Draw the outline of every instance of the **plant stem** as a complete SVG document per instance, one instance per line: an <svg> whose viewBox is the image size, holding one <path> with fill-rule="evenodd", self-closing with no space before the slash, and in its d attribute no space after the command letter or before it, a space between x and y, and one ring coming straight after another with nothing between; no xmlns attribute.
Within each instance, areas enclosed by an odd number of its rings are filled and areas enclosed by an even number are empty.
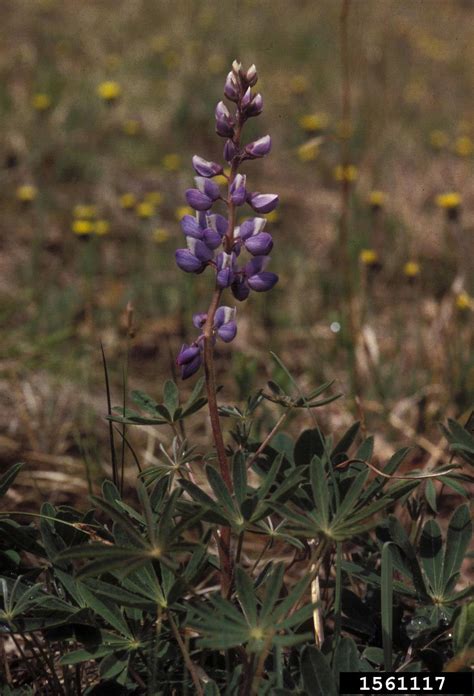
<svg viewBox="0 0 474 696"><path fill-rule="evenodd" d="M247 468L250 468L272 439L288 416L291 410L290 407L281 415L272 429L268 434L254 454L251 458L247 465Z"/></svg>
<svg viewBox="0 0 474 696"><path fill-rule="evenodd" d="M171 614L168 614L168 616L172 632L182 653L185 664L192 678L198 696L204 696L204 692L196 672L196 668L182 639L177 626Z"/></svg>

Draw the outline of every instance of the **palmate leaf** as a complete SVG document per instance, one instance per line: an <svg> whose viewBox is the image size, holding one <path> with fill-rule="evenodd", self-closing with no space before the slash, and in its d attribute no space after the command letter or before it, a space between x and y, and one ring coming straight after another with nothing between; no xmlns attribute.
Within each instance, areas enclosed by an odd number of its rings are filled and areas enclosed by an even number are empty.
<svg viewBox="0 0 474 696"><path fill-rule="evenodd" d="M88 544L72 547L60 553L59 558L66 560L76 560L90 558L94 559L83 566L77 574L77 578L84 578L89 576L102 574L119 568L126 574L131 572L139 566L149 561L151 557L150 549L144 547L136 548L123 546L92 543Z"/></svg>
<svg viewBox="0 0 474 696"><path fill-rule="evenodd" d="M179 407L179 393L178 388L175 382L171 380L166 380L164 384L163 391L163 397L164 405L170 415L172 421L176 420L175 419L175 415Z"/></svg>

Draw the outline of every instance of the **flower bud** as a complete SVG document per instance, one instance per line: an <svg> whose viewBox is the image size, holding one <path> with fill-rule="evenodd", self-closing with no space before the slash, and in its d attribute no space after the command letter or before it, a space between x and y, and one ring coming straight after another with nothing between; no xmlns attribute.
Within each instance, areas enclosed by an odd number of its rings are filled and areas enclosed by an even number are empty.
<svg viewBox="0 0 474 696"><path fill-rule="evenodd" d="M233 158L238 154L238 151L235 145L231 139L228 139L225 144L224 148L224 152L223 154L224 158L228 163L232 162Z"/></svg>
<svg viewBox="0 0 474 696"><path fill-rule="evenodd" d="M200 176L205 177L212 177L221 174L223 170L222 166L216 163L206 160L200 156L194 155L192 159L192 163L195 170Z"/></svg>
<svg viewBox="0 0 474 696"><path fill-rule="evenodd" d="M213 253L203 241L195 239L196 238L187 237L187 243L189 251L200 261L203 263L207 263L209 261L213 258Z"/></svg>
<svg viewBox="0 0 474 696"><path fill-rule="evenodd" d="M239 98L239 94L238 85L237 81L233 72L231 70L227 76L224 88L224 93L227 98L232 101L238 102Z"/></svg>
<svg viewBox="0 0 474 696"><path fill-rule="evenodd" d="M253 159L262 157L266 155L270 152L271 148L271 139L269 135L266 135L259 139L248 144L245 148L245 152L248 157Z"/></svg>
<svg viewBox="0 0 474 696"><path fill-rule="evenodd" d="M200 354L200 347L194 344L190 346L184 343L177 357L176 362L178 366L181 366L191 362Z"/></svg>
<svg viewBox="0 0 474 696"><path fill-rule="evenodd" d="M221 252L217 258L217 267L218 271L216 277L216 283L219 288L223 289L230 286L235 278L234 270L236 265L235 254L228 254L225 252Z"/></svg>
<svg viewBox="0 0 474 696"><path fill-rule="evenodd" d="M248 87L242 98L241 103L241 109L246 110L252 100L252 94L251 89L252 88Z"/></svg>
<svg viewBox="0 0 474 696"><path fill-rule="evenodd" d="M246 283L243 279L239 278L233 282L231 286L231 290L233 295L238 301L242 301L246 300L250 292L249 288Z"/></svg>
<svg viewBox="0 0 474 696"><path fill-rule="evenodd" d="M216 131L218 135L228 138L232 138L234 134L234 122L224 102L220 101L217 105L215 110L216 126Z"/></svg>
<svg viewBox="0 0 474 696"><path fill-rule="evenodd" d="M181 226L184 233L187 236L193 237L197 239L202 239L203 233L198 221L194 216L190 215L185 215L181 220Z"/></svg>
<svg viewBox="0 0 474 696"><path fill-rule="evenodd" d="M222 239L221 235L217 231L212 228L206 228L203 232L203 240L207 247L213 250L217 248L221 245Z"/></svg>
<svg viewBox="0 0 474 696"><path fill-rule="evenodd" d="M232 341L235 337L237 333L237 325L235 321L231 321L218 328L217 333L222 340L227 343Z"/></svg>
<svg viewBox="0 0 474 696"><path fill-rule="evenodd" d="M254 86L258 80L258 76L257 72L256 67L253 63L247 71L245 77L246 82L251 86Z"/></svg>
<svg viewBox="0 0 474 696"><path fill-rule="evenodd" d="M236 60L234 60L232 64L232 70L236 76L240 76L241 68L242 68L242 64Z"/></svg>
<svg viewBox="0 0 474 696"><path fill-rule="evenodd" d="M263 110L263 99L260 93L257 93L253 98L246 110L246 117L254 117L259 115Z"/></svg>

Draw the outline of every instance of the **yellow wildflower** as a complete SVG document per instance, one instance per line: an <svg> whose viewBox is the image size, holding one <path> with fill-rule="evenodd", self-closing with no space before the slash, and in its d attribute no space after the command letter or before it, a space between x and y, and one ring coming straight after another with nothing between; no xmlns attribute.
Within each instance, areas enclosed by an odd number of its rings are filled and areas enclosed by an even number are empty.
<svg viewBox="0 0 474 696"><path fill-rule="evenodd" d="M112 102L118 99L121 95L122 91L121 87L119 83L115 81L104 81L98 85L97 89L97 93L100 98L107 102Z"/></svg>
<svg viewBox="0 0 474 696"><path fill-rule="evenodd" d="M110 231L110 222L104 219L100 219L95 222L94 229L94 231L96 235L101 236L108 234Z"/></svg>
<svg viewBox="0 0 474 696"><path fill-rule="evenodd" d="M125 210L130 210L135 208L137 202L136 197L133 193L128 192L121 195L119 201L121 208Z"/></svg>
<svg viewBox="0 0 474 696"><path fill-rule="evenodd" d="M337 181L343 181L352 182L356 181L358 172L357 167L351 164L345 166L341 165L337 165L334 169L334 176Z"/></svg>
<svg viewBox="0 0 474 696"><path fill-rule="evenodd" d="M165 228L157 228L153 230L152 235L154 241L159 244L162 243L166 242L169 238L170 236L169 231Z"/></svg>
<svg viewBox="0 0 474 696"><path fill-rule="evenodd" d="M29 203L35 200L38 194L38 190L36 186L32 185L20 185L16 190L16 196L18 200L24 203Z"/></svg>
<svg viewBox="0 0 474 696"><path fill-rule="evenodd" d="M315 113L301 116L299 120L299 124L301 128L305 131L309 133L317 132L323 130L327 127L329 120L327 113Z"/></svg>
<svg viewBox="0 0 474 696"><path fill-rule="evenodd" d="M162 193L158 191L150 191L145 194L144 199L147 202L153 204L153 205L158 206L163 202L163 198L164 198Z"/></svg>
<svg viewBox="0 0 474 696"><path fill-rule="evenodd" d="M122 129L125 134L131 136L135 136L140 132L141 128L141 122L137 119L126 119L122 125Z"/></svg>
<svg viewBox="0 0 474 696"><path fill-rule="evenodd" d="M449 141L449 137L444 131L437 129L431 131L429 137L431 146L436 150L440 150L444 148L448 145Z"/></svg>
<svg viewBox="0 0 474 696"><path fill-rule="evenodd" d="M83 219L75 219L72 224L72 229L73 233L80 236L83 235L88 235L94 233L94 224L91 220Z"/></svg>
<svg viewBox="0 0 474 696"><path fill-rule="evenodd" d="M441 194L436 197L436 205L443 209L453 209L457 208L461 205L462 199L460 194L456 192L446 192L448 193Z"/></svg>
<svg viewBox="0 0 474 696"><path fill-rule="evenodd" d="M289 85L291 93L295 95L299 95L303 94L307 92L309 88L309 82L306 76L302 75L294 75L290 81Z"/></svg>
<svg viewBox="0 0 474 696"><path fill-rule="evenodd" d="M151 203L147 201L143 201L138 203L135 209L138 217L142 219L148 219L152 217L155 213L155 206Z"/></svg>
<svg viewBox="0 0 474 696"><path fill-rule="evenodd" d="M278 211L276 210L271 211L271 212L264 214L264 216L269 223L274 223L278 222L280 216Z"/></svg>
<svg viewBox="0 0 474 696"><path fill-rule="evenodd" d="M308 162L315 161L319 153L319 139L315 138L299 146L297 151L298 159L302 162Z"/></svg>
<svg viewBox="0 0 474 696"><path fill-rule="evenodd" d="M368 198L368 204L374 208L380 208L384 206L387 197L385 193L378 190L374 190L369 193Z"/></svg>
<svg viewBox="0 0 474 696"><path fill-rule="evenodd" d="M168 171L178 171L181 165L181 158L179 154L173 153L169 153L162 158L162 164L164 168Z"/></svg>
<svg viewBox="0 0 474 696"><path fill-rule="evenodd" d="M175 210L175 216L178 221L179 221L186 215L190 215L194 216L195 215L195 211L189 206L178 206Z"/></svg>
<svg viewBox="0 0 474 696"><path fill-rule="evenodd" d="M42 93L38 93L33 96L32 105L35 110L39 112L43 112L49 109L51 105L51 99L48 94Z"/></svg>
<svg viewBox="0 0 474 696"><path fill-rule="evenodd" d="M417 277L420 273L420 266L417 262L413 261L409 261L404 264L403 268L403 272L405 276L409 278L413 278Z"/></svg>
<svg viewBox="0 0 474 696"><path fill-rule="evenodd" d="M457 295L455 300L456 306L459 310L463 311L470 310L474 309L474 302L473 298L471 298L467 292L463 291Z"/></svg>
<svg viewBox="0 0 474 696"><path fill-rule="evenodd" d="M472 155L474 151L474 144L472 140L469 136L462 136L458 137L455 143L455 152L458 156L463 157L467 157Z"/></svg>
<svg viewBox="0 0 474 696"><path fill-rule="evenodd" d="M378 256L377 252L373 249L362 249L359 255L359 258L362 264L369 266L375 265L378 261Z"/></svg>
<svg viewBox="0 0 474 696"><path fill-rule="evenodd" d="M91 219L95 217L97 213L96 205L89 205L79 204L74 206L73 212L73 216L76 218L87 219Z"/></svg>
<svg viewBox="0 0 474 696"><path fill-rule="evenodd" d="M219 185L227 185L228 181L228 179L222 174L214 176L213 179L213 181Z"/></svg>

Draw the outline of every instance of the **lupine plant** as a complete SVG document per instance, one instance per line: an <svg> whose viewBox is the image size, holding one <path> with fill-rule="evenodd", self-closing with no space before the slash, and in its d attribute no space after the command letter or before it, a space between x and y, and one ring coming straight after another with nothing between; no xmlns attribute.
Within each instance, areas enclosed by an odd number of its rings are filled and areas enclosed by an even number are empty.
<svg viewBox="0 0 474 696"><path fill-rule="evenodd" d="M466 485L473 481L467 469L474 464L472 425L450 421L443 431L448 442L439 460L422 470L407 469L409 448L402 448L384 463L374 457L374 440L355 423L337 439L320 428L313 412L337 398L328 383L305 392L280 358L272 353L276 375L242 403L218 406L214 366L214 343L232 341L237 332L236 309L229 303L272 288L278 277L265 269L273 243L262 216L277 205L277 195L250 192L240 165L270 152L269 135L244 146L241 141L243 124L263 110L262 96L252 93L258 73L235 62L225 84L225 97L234 104L234 114L220 101L216 109L216 132L225 139L224 158L231 169L195 156L196 186L185 194L196 215L182 218L186 247L176 253L177 263L185 272L199 274L210 268L214 286L208 309L193 316L198 337L181 348L176 361L185 380L205 367L186 401L174 380L165 381L161 402L138 390L131 393L135 407L111 407L107 384L112 476L82 510L45 503L38 514L9 511L6 505L0 515L0 631L5 640L1 693L6 696L123 694L225 696L287 695L336 696L341 671L433 671L466 669L472 662L473 642L471 588L463 579L463 563L472 533ZM137 425L160 429L160 450L153 464L143 467L127 428ZM214 441L205 447L186 438L188 420L208 405ZM435 519L447 491L454 493L459 502L443 531ZM125 451L138 467L135 495L124 483ZM312 420L295 438L281 429L297 413ZM0 478L0 497L4 497L22 468L18 463ZM238 221L237 211L246 204L259 215ZM276 413L278 417L268 432L261 432L260 423ZM213 178L224 174L228 187L224 193ZM225 442L220 418L231 424ZM121 458L115 447L117 431L121 439ZM226 214L210 211L219 204Z"/></svg>

